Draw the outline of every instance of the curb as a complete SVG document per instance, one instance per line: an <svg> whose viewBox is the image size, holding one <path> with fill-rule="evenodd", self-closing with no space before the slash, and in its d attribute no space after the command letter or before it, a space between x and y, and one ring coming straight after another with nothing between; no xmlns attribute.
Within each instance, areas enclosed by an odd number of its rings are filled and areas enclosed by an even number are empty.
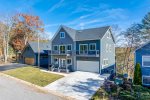
<svg viewBox="0 0 150 100"><path fill-rule="evenodd" d="M41 87L37 85L31 83L20 79L14 77L3 73L1 72L0 71L0 76L4 76L15 80L27 85L41 90L44 92L47 92L54 95L62 98L62 99L69 100L76 100L76 99L68 96L64 96L64 95L55 91L52 91L47 89L43 87Z"/></svg>

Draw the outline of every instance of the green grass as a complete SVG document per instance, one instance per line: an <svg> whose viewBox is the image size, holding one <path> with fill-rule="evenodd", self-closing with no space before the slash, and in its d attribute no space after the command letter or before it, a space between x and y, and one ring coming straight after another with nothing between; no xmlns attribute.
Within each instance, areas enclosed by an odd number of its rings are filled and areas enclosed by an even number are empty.
<svg viewBox="0 0 150 100"><path fill-rule="evenodd" d="M53 74L40 71L40 69L32 67L28 66L30 67L24 67L10 70L2 72L4 73L17 78L24 80L29 82L40 86L44 86L48 85L48 84L53 82L63 77L62 75Z"/></svg>

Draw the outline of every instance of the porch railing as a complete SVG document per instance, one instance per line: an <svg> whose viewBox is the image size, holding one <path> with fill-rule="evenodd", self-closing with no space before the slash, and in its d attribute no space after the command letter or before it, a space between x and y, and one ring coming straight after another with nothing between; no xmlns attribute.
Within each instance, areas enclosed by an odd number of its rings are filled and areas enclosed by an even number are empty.
<svg viewBox="0 0 150 100"><path fill-rule="evenodd" d="M72 53L72 51L59 50L53 50L51 54L53 54L58 55L56 54L61 55L68 55L66 54L71 55Z"/></svg>
<svg viewBox="0 0 150 100"><path fill-rule="evenodd" d="M93 51L87 50L79 50L81 51L76 51L76 55L79 56L97 56L95 57L99 56L100 52L99 54L99 50L91 50Z"/></svg>

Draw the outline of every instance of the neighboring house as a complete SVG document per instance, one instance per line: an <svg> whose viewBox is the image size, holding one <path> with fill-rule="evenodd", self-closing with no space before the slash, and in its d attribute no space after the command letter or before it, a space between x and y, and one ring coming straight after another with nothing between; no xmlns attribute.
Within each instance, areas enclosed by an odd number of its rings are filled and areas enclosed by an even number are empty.
<svg viewBox="0 0 150 100"><path fill-rule="evenodd" d="M147 43L143 45L135 51L135 64L140 63L142 72L142 84L145 86L150 86L150 41L148 42Z"/></svg>
<svg viewBox="0 0 150 100"><path fill-rule="evenodd" d="M38 42L28 42L24 49L23 50L21 54L21 61L22 63L36 66L38 65ZM50 61L50 56L48 56L48 53L51 49L51 43L49 42L41 42L39 43L40 51L40 66L43 67L47 68L48 67L48 63L50 63L51 59Z"/></svg>
<svg viewBox="0 0 150 100"><path fill-rule="evenodd" d="M51 62L55 67L55 65L61 68L62 67L63 68L64 67L70 71L84 71L100 73L100 74L107 73L114 73L115 71L115 41L111 31L111 28L108 26L104 27L92 28L80 30L76 30L62 25L55 34L51 42L52 49L51 54Z"/></svg>

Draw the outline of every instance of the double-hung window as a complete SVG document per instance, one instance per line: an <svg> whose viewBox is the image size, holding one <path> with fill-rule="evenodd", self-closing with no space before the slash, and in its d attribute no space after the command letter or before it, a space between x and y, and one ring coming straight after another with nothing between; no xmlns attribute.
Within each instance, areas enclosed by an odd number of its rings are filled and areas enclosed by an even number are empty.
<svg viewBox="0 0 150 100"><path fill-rule="evenodd" d="M53 48L56 52L58 50L58 46L56 45L54 45Z"/></svg>
<svg viewBox="0 0 150 100"><path fill-rule="evenodd" d="M60 32L60 38L65 38L65 32Z"/></svg>
<svg viewBox="0 0 150 100"><path fill-rule="evenodd" d="M89 50L91 51L95 51L96 49L96 44L95 43L91 43L90 45L89 43Z"/></svg>
<svg viewBox="0 0 150 100"><path fill-rule="evenodd" d="M67 64L70 64L68 65L72 64L72 60L71 59L67 59Z"/></svg>
<svg viewBox="0 0 150 100"><path fill-rule="evenodd" d="M148 56L142 56L142 66L146 67L150 67L150 55Z"/></svg>
<svg viewBox="0 0 150 100"><path fill-rule="evenodd" d="M142 78L143 84L144 84L147 85L145 84L150 85L150 76L143 76Z"/></svg>
<svg viewBox="0 0 150 100"><path fill-rule="evenodd" d="M70 51L72 50L72 45L70 44L68 45L67 46L67 50Z"/></svg>

